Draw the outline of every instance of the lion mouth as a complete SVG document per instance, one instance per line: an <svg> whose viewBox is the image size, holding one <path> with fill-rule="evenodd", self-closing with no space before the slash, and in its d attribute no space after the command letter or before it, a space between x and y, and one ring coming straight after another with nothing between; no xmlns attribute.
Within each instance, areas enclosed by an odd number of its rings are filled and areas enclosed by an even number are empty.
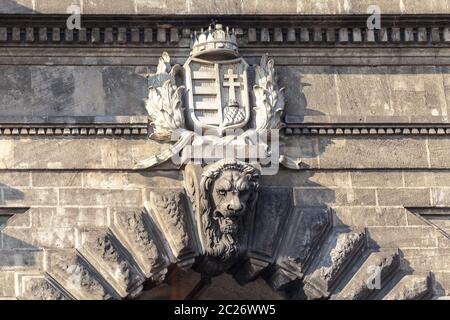
<svg viewBox="0 0 450 320"><path fill-rule="evenodd" d="M224 234L233 234L237 233L238 229L238 222L239 216L235 215L224 215L220 212L216 211L214 214L214 219L218 222L220 229L220 231Z"/></svg>

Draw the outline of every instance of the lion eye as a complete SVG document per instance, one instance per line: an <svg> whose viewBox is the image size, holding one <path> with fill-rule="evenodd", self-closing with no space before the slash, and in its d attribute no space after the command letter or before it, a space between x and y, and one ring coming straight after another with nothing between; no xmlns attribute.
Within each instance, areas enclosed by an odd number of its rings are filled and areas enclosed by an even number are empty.
<svg viewBox="0 0 450 320"><path fill-rule="evenodd" d="M221 196L225 196L226 195L226 191L224 190L219 190L218 192Z"/></svg>
<svg viewBox="0 0 450 320"><path fill-rule="evenodd" d="M242 194L246 194L250 191L247 189L243 189L245 190L241 190L240 193Z"/></svg>

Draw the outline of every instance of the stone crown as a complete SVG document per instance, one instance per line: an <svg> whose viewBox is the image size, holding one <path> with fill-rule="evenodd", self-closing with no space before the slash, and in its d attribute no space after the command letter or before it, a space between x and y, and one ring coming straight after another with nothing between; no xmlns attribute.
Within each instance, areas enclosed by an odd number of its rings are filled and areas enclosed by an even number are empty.
<svg viewBox="0 0 450 320"><path fill-rule="evenodd" d="M230 30L227 26L224 31L222 24L216 24L212 23L206 32L202 29L199 34L196 31L192 36L192 46L191 55L194 57L206 57L214 59L221 59L239 56L237 41L234 29Z"/></svg>

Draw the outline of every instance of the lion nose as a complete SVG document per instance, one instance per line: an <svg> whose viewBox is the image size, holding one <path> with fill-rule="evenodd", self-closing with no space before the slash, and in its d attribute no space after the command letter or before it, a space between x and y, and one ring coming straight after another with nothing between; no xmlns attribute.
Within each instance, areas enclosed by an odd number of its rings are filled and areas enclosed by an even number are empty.
<svg viewBox="0 0 450 320"><path fill-rule="evenodd" d="M240 199L233 199L227 206L227 208L228 210L237 212L241 210L242 210L242 205L239 200Z"/></svg>

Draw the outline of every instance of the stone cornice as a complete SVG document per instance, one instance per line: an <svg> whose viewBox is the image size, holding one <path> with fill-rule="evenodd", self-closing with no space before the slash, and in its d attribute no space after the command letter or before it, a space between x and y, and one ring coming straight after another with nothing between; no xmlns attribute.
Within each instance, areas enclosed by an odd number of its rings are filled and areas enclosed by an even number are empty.
<svg viewBox="0 0 450 320"><path fill-rule="evenodd" d="M450 135L450 124L445 117L421 116L364 116L360 117L338 116L297 116L287 115L284 131L286 135L418 135ZM146 116L92 116L31 117L1 116L0 121L0 136L36 136L40 137L53 136L77 136L82 137L86 136L95 137L133 137L146 139L151 131Z"/></svg>
<svg viewBox="0 0 450 320"><path fill-rule="evenodd" d="M220 21L236 29L240 47L270 46L315 47L355 46L400 47L429 47L450 45L450 32L449 15L425 15L403 16L387 15L382 17L382 28L378 30L368 30L366 26L367 16L358 15L356 16L290 16L286 17L272 16L224 16ZM189 47L191 31L209 24L210 17L139 17L110 17L106 16L96 17L91 16L83 18L82 30L68 30L65 26L66 16L0 16L0 46L66 46L107 47L146 47L159 46L179 48Z"/></svg>
<svg viewBox="0 0 450 320"><path fill-rule="evenodd" d="M0 135L7 136L92 136L105 137L122 136L127 137L136 136L145 138L148 134L148 122L147 117L131 116L101 116L89 117L91 116L65 117L30 117L2 116L0 119Z"/></svg>
<svg viewBox="0 0 450 320"><path fill-rule="evenodd" d="M286 118L286 124L285 133L288 135L450 135L450 124L446 117L436 116L288 116Z"/></svg>

